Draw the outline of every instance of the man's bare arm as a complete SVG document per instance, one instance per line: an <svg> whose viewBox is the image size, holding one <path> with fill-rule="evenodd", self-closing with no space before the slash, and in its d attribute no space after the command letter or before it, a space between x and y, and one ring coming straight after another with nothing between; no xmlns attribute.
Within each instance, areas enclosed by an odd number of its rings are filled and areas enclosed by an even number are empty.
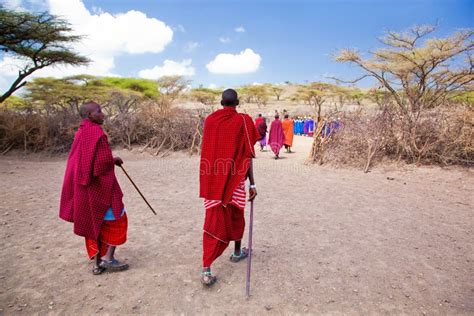
<svg viewBox="0 0 474 316"><path fill-rule="evenodd" d="M255 198L257 194L257 190L256 190L254 177L253 168L253 159L251 159L250 162L250 164L247 175L249 179L250 184L249 191L249 201L253 201Z"/></svg>

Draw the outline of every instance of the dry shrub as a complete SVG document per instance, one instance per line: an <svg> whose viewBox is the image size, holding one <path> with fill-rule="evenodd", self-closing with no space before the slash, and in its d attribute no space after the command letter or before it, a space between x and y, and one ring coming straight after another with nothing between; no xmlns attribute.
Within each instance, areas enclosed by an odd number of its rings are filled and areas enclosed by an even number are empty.
<svg viewBox="0 0 474 316"><path fill-rule="evenodd" d="M12 149L20 149L26 152L34 152L47 150L54 152L63 152L67 151L72 143L75 127L78 125L79 119L70 115L65 112L56 113L53 115L44 115L32 112L17 112L6 110L0 110L0 153L4 154Z"/></svg>
<svg viewBox="0 0 474 316"><path fill-rule="evenodd" d="M461 108L449 110L448 109L438 110L433 110L420 123L418 134L419 139L417 140L420 144L425 146L422 157L418 162L425 164L457 165L474 166L474 109L470 107L459 107Z"/></svg>
<svg viewBox="0 0 474 316"><path fill-rule="evenodd" d="M383 111L373 114L368 114L360 112L345 114L342 118L343 128L329 138L325 139L325 147L314 156L313 161L329 163L337 166L344 165L363 168L366 173L372 165L379 164L385 159L396 161L404 161L408 163L474 166L474 143L473 138L474 112L472 108L466 107L453 109L438 108L424 114L417 127L414 143L417 150L417 159L413 161L413 156L404 150L406 146L402 143L404 138L402 137L403 129L400 120L387 111Z"/></svg>
<svg viewBox="0 0 474 316"><path fill-rule="evenodd" d="M193 144L193 138L200 121L199 115L193 111L175 108L172 108L166 111L157 110L153 103L145 103L135 113L121 113L106 122L106 129L108 133L111 144L124 146L129 149L134 145L142 145L142 150L150 150L157 156L160 152L164 154L173 151L182 150L191 148Z"/></svg>
<svg viewBox="0 0 474 316"><path fill-rule="evenodd" d="M172 151L190 149L192 154L200 144L200 139L202 131L200 114L187 110L172 108L164 112L152 102L142 102L126 111L114 109L112 104L108 106L107 112L114 113L105 122L104 129L108 135L111 145L124 147L130 149L135 145L142 145L142 150L149 149L157 156L160 152L164 155ZM5 153L13 149L20 149L26 152L49 151L54 153L67 152L70 148L74 134L80 122L79 114L68 111L57 111L48 114L29 111L19 112L4 109L0 111L0 153Z"/></svg>

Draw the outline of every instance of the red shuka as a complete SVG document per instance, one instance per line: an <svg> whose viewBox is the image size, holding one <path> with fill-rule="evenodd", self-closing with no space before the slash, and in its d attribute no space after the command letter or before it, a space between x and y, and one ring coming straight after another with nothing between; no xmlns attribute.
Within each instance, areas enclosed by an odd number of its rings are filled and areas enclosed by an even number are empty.
<svg viewBox="0 0 474 316"><path fill-rule="evenodd" d="M238 113L234 107L226 107L213 113L208 116L205 121L200 166L200 197L209 200L219 200L225 206L231 201L233 193L239 183L246 178L251 159L255 157L254 146L256 142L260 137L250 116L246 114Z"/></svg>
<svg viewBox="0 0 474 316"><path fill-rule="evenodd" d="M115 217L119 219L124 207L122 200L123 194L114 173L114 161L107 137L99 125L85 119L81 123L76 133L68 159L64 179L61 197L59 215L61 219L74 223L74 233L96 241L100 233L105 213L111 206Z"/></svg>
<svg viewBox="0 0 474 316"><path fill-rule="evenodd" d="M257 117L255 121L255 126L258 130L259 125L263 122L263 117Z"/></svg>
<svg viewBox="0 0 474 316"><path fill-rule="evenodd" d="M279 119L275 119L271 124L268 143L275 154L278 154L281 148L284 144L285 138L281 121Z"/></svg>
<svg viewBox="0 0 474 316"><path fill-rule="evenodd" d="M128 220L126 212L120 219L112 221L103 221L103 222L99 236L101 243L100 256L105 256L109 246L117 246L121 245L125 243L127 239ZM98 242L89 238L85 238L85 242L88 255L91 260L95 256L96 256L99 251Z"/></svg>

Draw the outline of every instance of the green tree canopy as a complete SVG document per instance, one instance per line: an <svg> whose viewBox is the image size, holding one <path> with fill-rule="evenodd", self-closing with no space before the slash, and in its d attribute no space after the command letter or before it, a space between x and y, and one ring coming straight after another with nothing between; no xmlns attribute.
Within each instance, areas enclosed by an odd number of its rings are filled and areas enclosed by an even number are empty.
<svg viewBox="0 0 474 316"><path fill-rule="evenodd" d="M85 57L79 55L70 48L70 44L74 43L80 40L81 36L73 35L69 34L72 30L68 22L46 12L45 13L35 14L27 12L17 12L6 9L0 5L0 49L4 54L13 56L25 63L19 71L16 79L8 90L4 94L0 96L0 103L26 84L25 78L34 72L45 67L53 65L73 65L77 66L86 64L90 61Z"/></svg>
<svg viewBox="0 0 474 316"><path fill-rule="evenodd" d="M160 93L158 89L155 81L147 79L131 78L107 77L103 78L98 78L95 82L95 84L103 84L111 87L115 87L121 89L130 90L142 94L146 97L155 99L159 97Z"/></svg>
<svg viewBox="0 0 474 316"><path fill-rule="evenodd" d="M210 105L214 104L217 100L218 97L221 93L221 91L208 88L196 88L191 90L190 94L190 98L205 105Z"/></svg>

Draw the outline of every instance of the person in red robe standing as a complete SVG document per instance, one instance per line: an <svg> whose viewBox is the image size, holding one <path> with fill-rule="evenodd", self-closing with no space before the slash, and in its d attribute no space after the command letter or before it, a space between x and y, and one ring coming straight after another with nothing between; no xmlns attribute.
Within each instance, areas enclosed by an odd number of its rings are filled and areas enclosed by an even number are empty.
<svg viewBox="0 0 474 316"><path fill-rule="evenodd" d="M269 135L269 139L268 143L270 146L275 155L275 159L279 159L279 152L281 148L282 148L284 144L285 138L281 121L279 119L279 114L275 115L275 119L272 123L270 129Z"/></svg>
<svg viewBox="0 0 474 316"><path fill-rule="evenodd" d="M82 121L74 139L68 159L63 184L60 203L59 217L64 220L73 223L74 234L85 237L86 248L90 259L95 258L95 265L92 272L97 275L105 271L122 271L127 269L128 265L120 262L114 258L116 246L126 243L128 222L122 200L123 194L114 172L114 164L119 166L124 162L118 157L113 158L107 137L101 127L105 118L100 105L93 102L82 104L80 111Z"/></svg>
<svg viewBox="0 0 474 316"><path fill-rule="evenodd" d="M252 158L256 157L254 146L260 136L250 116L237 112L236 107L239 103L238 96L235 90L228 89L223 92L221 103L223 108L209 115L205 120L200 165L200 197L204 198L205 216L203 231L203 259L201 280L203 284L209 286L215 283L217 279L211 272L211 265L223 252L232 240L234 243L234 251L229 259L233 262L238 262L248 256L248 250L241 247L241 241L243 237L245 225L244 212L246 201L245 180L249 178L249 201L253 200L257 194L253 173Z"/></svg>
<svg viewBox="0 0 474 316"><path fill-rule="evenodd" d="M255 121L255 126L257 129L258 131L259 126L263 121L264 119L261 113L259 114L258 115L258 116Z"/></svg>

